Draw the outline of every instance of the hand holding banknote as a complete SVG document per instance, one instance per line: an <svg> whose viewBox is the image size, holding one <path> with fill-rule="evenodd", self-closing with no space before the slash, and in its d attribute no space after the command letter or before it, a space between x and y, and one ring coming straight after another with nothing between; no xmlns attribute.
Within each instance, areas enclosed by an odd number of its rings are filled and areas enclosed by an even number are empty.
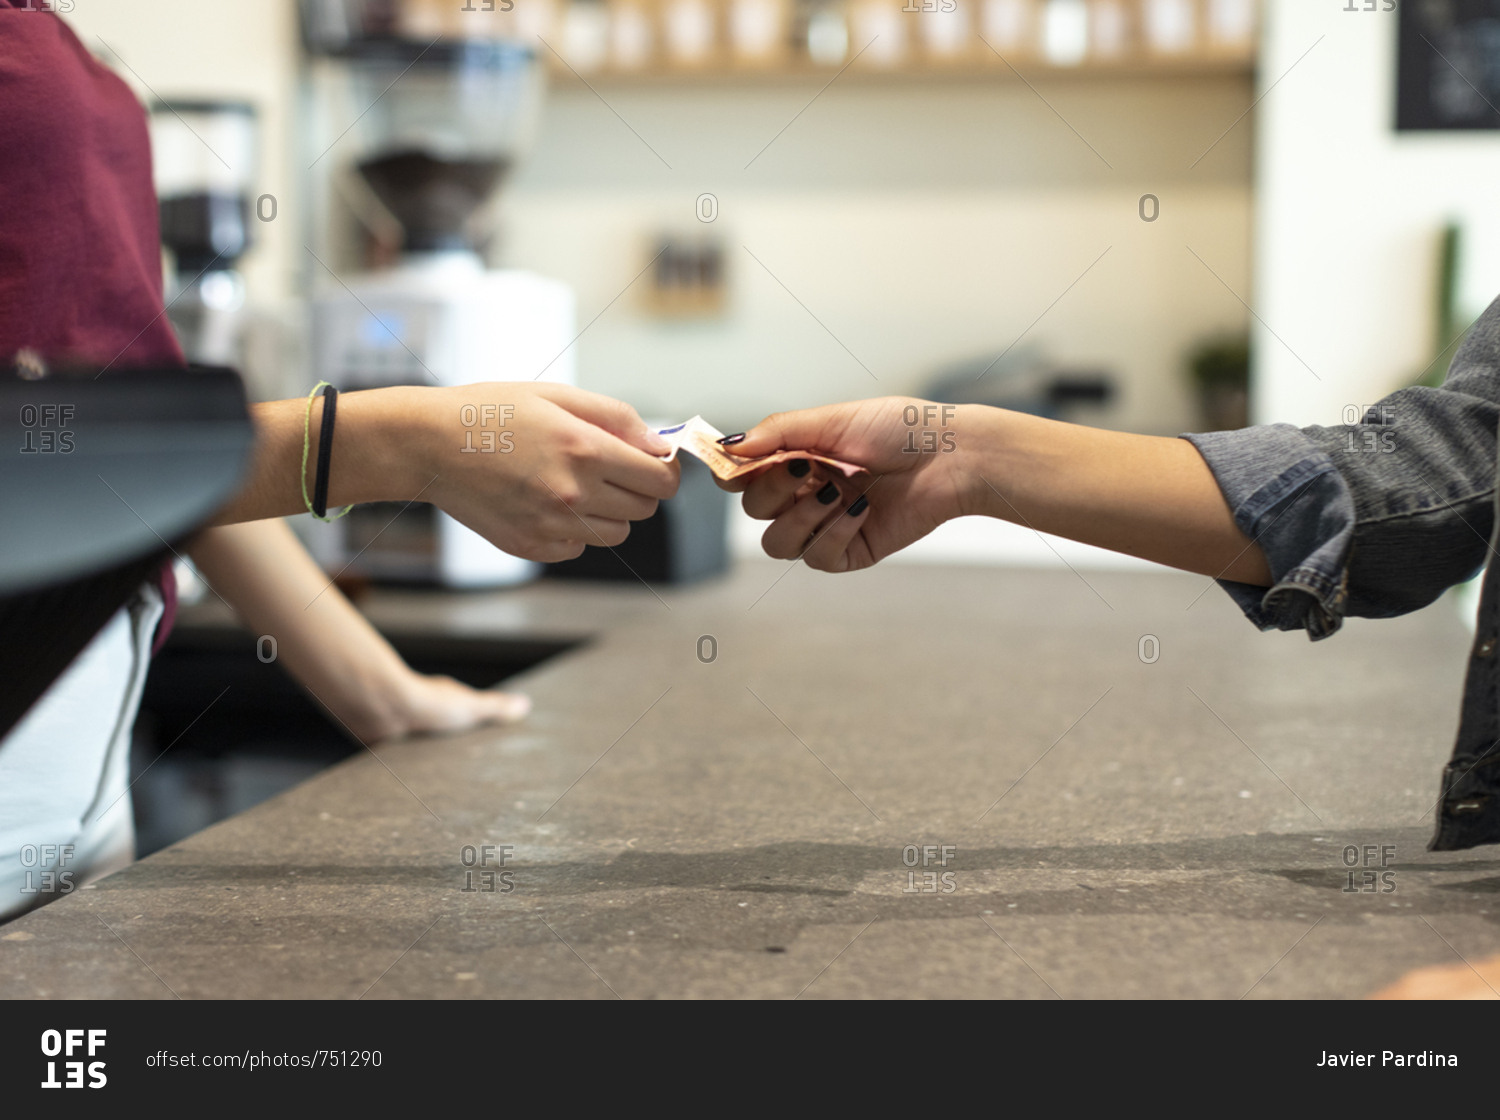
<svg viewBox="0 0 1500 1120"><path fill-rule="evenodd" d="M986 516L1178 568L1261 587L1273 583L1266 553L1240 527L1206 460L1189 440L1103 430L998 408L889 397L772 415L749 432L723 438L735 457L755 461L758 467L720 483L727 489L744 490L744 507L749 516L772 521L761 540L768 555L804 559L811 568L840 572L868 567L923 537L945 521L970 514ZM788 452L801 452L808 465L775 462ZM864 471L844 474L849 463Z"/></svg>
<svg viewBox="0 0 1500 1120"><path fill-rule="evenodd" d="M773 415L746 433L716 439L715 446L733 465L729 471L715 470L723 489L744 492L744 508L751 517L773 521L761 539L767 554L780 559L802 558L812 568L837 572L866 568L922 537L947 520L965 513L957 431L959 408L906 398L884 398ZM697 453L693 443L682 446Z"/></svg>

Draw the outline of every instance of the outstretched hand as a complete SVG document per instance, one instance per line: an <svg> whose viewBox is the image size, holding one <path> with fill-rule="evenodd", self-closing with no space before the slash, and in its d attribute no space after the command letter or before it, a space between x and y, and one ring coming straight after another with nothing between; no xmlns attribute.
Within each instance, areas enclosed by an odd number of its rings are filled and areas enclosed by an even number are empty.
<svg viewBox="0 0 1500 1120"><path fill-rule="evenodd" d="M726 490L743 490L744 510L753 518L772 521L761 539L767 555L782 559L802 558L812 568L839 573L868 567L923 537L945 521L964 513L963 484L956 466L958 407L896 396L772 415L738 439L726 437L726 450L749 459L787 449L816 452L861 466L868 472L850 477L810 460L770 467L758 474L723 485Z"/></svg>

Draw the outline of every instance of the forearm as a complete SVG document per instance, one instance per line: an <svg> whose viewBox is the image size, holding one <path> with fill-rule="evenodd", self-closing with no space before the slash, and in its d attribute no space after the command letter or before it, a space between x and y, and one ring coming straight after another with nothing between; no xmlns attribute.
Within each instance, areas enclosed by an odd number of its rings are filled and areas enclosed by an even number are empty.
<svg viewBox="0 0 1500 1120"><path fill-rule="evenodd" d="M959 410L956 453L967 496L963 510L1023 524L1035 529L1186 570L1258 586L1269 586L1272 581L1264 552L1239 529L1210 469L1198 452L1187 440L1145 436L1085 427L984 406L964 406Z"/></svg>
<svg viewBox="0 0 1500 1120"><path fill-rule="evenodd" d="M274 637L277 660L361 739L370 742L402 731L397 700L411 673L398 654L328 579L284 521L268 520L210 529L202 533L189 551L203 577L235 610L254 634Z"/></svg>
<svg viewBox="0 0 1500 1120"><path fill-rule="evenodd" d="M343 393L338 398L329 483L329 508L360 502L412 499L431 479L431 471L424 478L414 426L422 414L414 395L435 391L414 386ZM213 525L225 525L305 512L302 470L304 439L308 448L306 487L312 493L324 398L315 398L309 425L306 400L283 400L251 406L257 437L250 469L239 493L214 516Z"/></svg>

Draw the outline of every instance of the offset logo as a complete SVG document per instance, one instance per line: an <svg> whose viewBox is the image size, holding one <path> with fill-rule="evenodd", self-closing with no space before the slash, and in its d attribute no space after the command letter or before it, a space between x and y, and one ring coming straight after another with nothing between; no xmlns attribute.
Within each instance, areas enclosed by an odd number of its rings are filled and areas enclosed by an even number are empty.
<svg viewBox="0 0 1500 1120"><path fill-rule="evenodd" d="M19 891L23 894L67 894L75 889L74 871L66 869L74 854L74 844L28 844L22 846L19 852L21 866L25 869L25 884Z"/></svg>
<svg viewBox="0 0 1500 1120"><path fill-rule="evenodd" d="M85 1061L85 1058L95 1058L106 1045L106 1029L69 1029L62 1031L49 1029L42 1032L40 1040L41 1053L47 1058L46 1067L47 1077L41 1084L42 1088L97 1089L107 1085L104 1060ZM59 1081L59 1065L63 1079Z"/></svg>

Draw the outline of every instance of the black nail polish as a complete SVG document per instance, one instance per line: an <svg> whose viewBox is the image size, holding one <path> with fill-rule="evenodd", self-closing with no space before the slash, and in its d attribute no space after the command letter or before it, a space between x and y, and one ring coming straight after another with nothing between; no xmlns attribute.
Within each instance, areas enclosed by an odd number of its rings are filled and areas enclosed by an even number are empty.
<svg viewBox="0 0 1500 1120"><path fill-rule="evenodd" d="M828 505L839 499L839 491L836 485L832 482L828 482L822 489L817 492L816 497L819 503L824 505Z"/></svg>
<svg viewBox="0 0 1500 1120"><path fill-rule="evenodd" d="M811 463L806 460L794 460L788 463L788 470L791 475L796 478L801 478L807 475L811 470Z"/></svg>
<svg viewBox="0 0 1500 1120"><path fill-rule="evenodd" d="M869 504L866 495L860 495L847 509L847 515L851 517L858 517L867 510Z"/></svg>
<svg viewBox="0 0 1500 1120"><path fill-rule="evenodd" d="M742 432L723 436L715 442L722 446L729 446L737 444L743 441L746 437L746 433Z"/></svg>

